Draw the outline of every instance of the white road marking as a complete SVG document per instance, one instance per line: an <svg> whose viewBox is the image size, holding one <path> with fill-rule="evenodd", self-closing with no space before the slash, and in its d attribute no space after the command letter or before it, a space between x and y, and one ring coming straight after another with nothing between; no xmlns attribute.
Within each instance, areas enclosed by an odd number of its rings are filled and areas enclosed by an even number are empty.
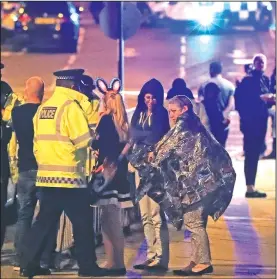
<svg viewBox="0 0 277 279"><path fill-rule="evenodd" d="M12 52L8 51L4 51L2 52L1 50L1 56L4 57L10 57L12 54Z"/></svg>
<svg viewBox="0 0 277 279"><path fill-rule="evenodd" d="M244 220L249 221L247 220L252 221L275 221L275 219L273 218L260 218L250 217L246 217L232 216L224 215L224 219L227 220Z"/></svg>
<svg viewBox="0 0 277 279"><path fill-rule="evenodd" d="M243 58L235 58L237 59L233 59L233 63L238 65L242 65L249 64L253 62L253 59L251 58L247 58L249 59L245 58L241 59Z"/></svg>
<svg viewBox="0 0 277 279"><path fill-rule="evenodd" d="M74 54L70 56L67 62L67 65L72 65L76 60L76 55Z"/></svg>
<svg viewBox="0 0 277 279"><path fill-rule="evenodd" d="M82 47L85 36L85 32L86 32L85 28L82 28L81 26L78 40L78 45L77 49L79 53L81 49L81 47Z"/></svg>
<svg viewBox="0 0 277 279"><path fill-rule="evenodd" d="M124 57L129 58L137 57L139 55L135 48L125 48L124 51Z"/></svg>
<svg viewBox="0 0 277 279"><path fill-rule="evenodd" d="M187 50L186 45L186 37L184 36L182 36L180 40L181 45L180 48L180 61L179 76L180 78L184 78L186 75L186 71L185 67L186 61L186 54Z"/></svg>
<svg viewBox="0 0 277 279"><path fill-rule="evenodd" d="M275 40L276 34L276 30L271 30L270 28L269 32L270 36L273 40Z"/></svg>
<svg viewBox="0 0 277 279"><path fill-rule="evenodd" d="M77 55L81 50L82 45L84 41L85 33L85 28L80 27L80 32L78 40L77 53L75 54L70 55L66 63L66 65L60 70L68 70L73 65L77 58ZM56 83L56 79L54 77L52 82L49 88L50 91L53 91L55 87Z"/></svg>
<svg viewBox="0 0 277 279"><path fill-rule="evenodd" d="M243 51L239 49L234 49L232 53L227 53L227 57L236 58L244 58L246 57L246 53Z"/></svg>
<svg viewBox="0 0 277 279"><path fill-rule="evenodd" d="M254 31L255 30L254 27L250 26L234 26L233 28L234 30L243 31Z"/></svg>

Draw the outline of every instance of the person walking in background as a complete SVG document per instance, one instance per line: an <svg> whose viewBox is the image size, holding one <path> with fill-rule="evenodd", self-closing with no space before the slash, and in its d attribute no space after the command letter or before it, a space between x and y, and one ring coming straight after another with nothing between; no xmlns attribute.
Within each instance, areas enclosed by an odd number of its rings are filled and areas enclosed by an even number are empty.
<svg viewBox="0 0 277 279"><path fill-rule="evenodd" d="M210 82L205 86L204 91L204 99L202 102L204 105L209 121L210 126L210 130L213 135L218 142L224 147L225 147L227 139L230 121L229 118L224 118L223 114L218 101L220 93L221 95L221 91L220 89L216 83Z"/></svg>
<svg viewBox="0 0 277 279"><path fill-rule="evenodd" d="M234 97L235 87L231 82L226 79L222 77L222 64L216 61L211 63L209 69L210 75L210 79L203 84L199 89L198 93L198 97L202 102L205 98L205 88L208 83L213 83L217 85L220 91L217 95L217 101L216 99L217 106L224 120L224 123L229 123L229 116L231 111L234 110ZM216 132L218 140L219 139L221 144L225 147L229 132L229 125L222 125L218 127ZM211 122L211 119L208 120ZM207 113L209 116L208 112Z"/></svg>
<svg viewBox="0 0 277 279"><path fill-rule="evenodd" d="M33 123L33 118L42 101L44 93L44 81L39 77L31 77L26 81L26 85L24 93L24 98L25 102L23 105L16 107L12 110L12 126L19 144L18 157L19 178L16 186L19 204L18 221L17 220L14 244L16 255L15 254L14 270L19 270L19 256L21 253L21 248L23 239L31 226L37 202L38 196L36 184L37 164L33 152L33 142L34 138ZM54 268L54 254L56 246L56 242L57 228L56 228L50 232L49 240L45 248L42 258L42 264L48 268Z"/></svg>
<svg viewBox="0 0 277 279"><path fill-rule="evenodd" d="M130 185L127 179L128 163L126 157L120 162L118 163L116 172L114 177L104 190L98 193L98 199L94 204L101 207L101 224L106 257L105 269L108 275L113 276L119 276L127 274L124 262L124 238L121 220L121 208L125 208L134 206L131 200ZM109 87L103 79L98 78L96 82L98 90L104 95L103 102L103 106L104 110L96 129L96 136L92 143L91 147L99 153L95 172L97 173L103 169L103 165L106 161L110 163L117 163L118 158L129 139L129 127L127 115L121 94L119 93L121 85L119 79L113 79Z"/></svg>
<svg viewBox="0 0 277 279"><path fill-rule="evenodd" d="M167 95L166 100L169 100L178 95L181 96L185 96L190 99L193 105L193 108L196 114L200 119L203 125L209 130L209 120L204 106L202 102L197 102L194 97L192 92L188 87L187 89L186 82L183 80L185 79L177 78L173 81L172 86L172 88L168 91Z"/></svg>
<svg viewBox="0 0 277 279"><path fill-rule="evenodd" d="M267 196L266 193L259 192L255 188L255 182L259 158L264 142L267 129L268 111L268 105L261 99L261 95L270 93L269 82L269 78L263 74L266 67L266 57L262 54L258 54L254 56L253 61L254 69L249 76L245 77L236 89L235 96L235 105L240 117L240 129L243 134L243 145L245 157L244 166L244 170L246 181L247 190L245 196L247 198L263 198Z"/></svg>
<svg viewBox="0 0 277 279"><path fill-rule="evenodd" d="M144 160L150 160L153 155L152 150L154 146L167 132L170 128L168 114L163 105L164 97L164 90L162 85L158 80L153 78L145 83L140 91L136 108L131 121L131 128L136 144L133 150L139 150L144 149L145 153L148 158L143 158L141 165L143 168ZM134 266L135 269L167 269L169 260L169 249L168 230L166 220L164 214L160 209L159 205L146 195L139 203L144 232L147 242L148 247L147 252L147 260L144 262ZM135 170L136 186L137 186L144 181L140 181L139 170Z"/></svg>

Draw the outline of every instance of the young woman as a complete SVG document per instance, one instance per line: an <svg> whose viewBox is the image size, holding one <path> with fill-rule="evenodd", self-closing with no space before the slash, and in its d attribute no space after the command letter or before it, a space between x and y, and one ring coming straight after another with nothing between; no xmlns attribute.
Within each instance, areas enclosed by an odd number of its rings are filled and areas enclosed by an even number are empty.
<svg viewBox="0 0 277 279"><path fill-rule="evenodd" d="M151 152L157 142L166 134L170 127L168 114L163 105L164 97L164 90L162 85L157 79L151 79L143 85L143 86L138 97L138 103L131 122L131 126L133 134L133 139L135 140L136 144L132 151L135 153L144 153L140 166L133 166L138 170L135 172L136 178L136 186L139 187L141 172L144 168L145 159L151 160L152 152ZM137 264L133 268L140 269L168 269L169 253L169 246L167 225L163 214L160 210L159 205L146 195L139 203L144 231L148 246L147 255L147 261Z"/></svg>
<svg viewBox="0 0 277 279"><path fill-rule="evenodd" d="M105 267L109 275L114 276L126 275L126 271L124 263L124 237L121 222L121 208L132 206L130 194L130 187L127 178L128 164L127 159L123 159L117 166L117 170L113 179L103 191L99 195L99 199L96 204L102 208L101 221L103 239L107 260ZM120 90L120 81L117 79L113 79L109 87L103 79L98 79L96 83L99 91L104 94L100 120L96 129L96 138L92 143L92 148L98 151L98 170L103 168L104 160L111 162L117 162L117 159L122 151L129 138L129 126L126 112L122 97L119 92Z"/></svg>

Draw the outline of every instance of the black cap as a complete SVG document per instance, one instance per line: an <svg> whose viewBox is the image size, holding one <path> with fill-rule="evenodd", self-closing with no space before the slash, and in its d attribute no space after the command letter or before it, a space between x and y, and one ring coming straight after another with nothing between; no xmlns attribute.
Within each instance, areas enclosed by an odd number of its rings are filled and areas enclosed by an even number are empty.
<svg viewBox="0 0 277 279"><path fill-rule="evenodd" d="M80 80L82 75L84 72L84 70L82 69L71 69L67 70L62 70L54 72L53 74L56 76L57 80L70 80L74 81L76 80Z"/></svg>
<svg viewBox="0 0 277 279"><path fill-rule="evenodd" d="M81 83L84 87L88 87L93 90L94 89L96 88L94 82L94 81L90 76L86 75L82 75L81 78Z"/></svg>
<svg viewBox="0 0 277 279"><path fill-rule="evenodd" d="M3 69L4 68L4 64L2 62L1 64L1 68L0 69Z"/></svg>

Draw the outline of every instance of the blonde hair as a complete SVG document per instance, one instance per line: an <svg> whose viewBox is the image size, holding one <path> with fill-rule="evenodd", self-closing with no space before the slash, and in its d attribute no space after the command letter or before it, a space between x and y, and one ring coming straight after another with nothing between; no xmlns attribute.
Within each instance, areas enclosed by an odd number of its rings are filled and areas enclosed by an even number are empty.
<svg viewBox="0 0 277 279"><path fill-rule="evenodd" d="M106 108L105 114L109 114L112 115L113 121L114 123L119 136L120 142L125 142L129 140L129 126L127 114L123 100L121 94L117 93L110 93L112 94L107 94L106 98L104 98L104 105Z"/></svg>
<svg viewBox="0 0 277 279"><path fill-rule="evenodd" d="M264 54L260 53L256 54L255 54L252 60L253 60L253 65L256 61L256 60L260 59L262 60L264 64L264 68L266 68L267 64L267 58Z"/></svg>

